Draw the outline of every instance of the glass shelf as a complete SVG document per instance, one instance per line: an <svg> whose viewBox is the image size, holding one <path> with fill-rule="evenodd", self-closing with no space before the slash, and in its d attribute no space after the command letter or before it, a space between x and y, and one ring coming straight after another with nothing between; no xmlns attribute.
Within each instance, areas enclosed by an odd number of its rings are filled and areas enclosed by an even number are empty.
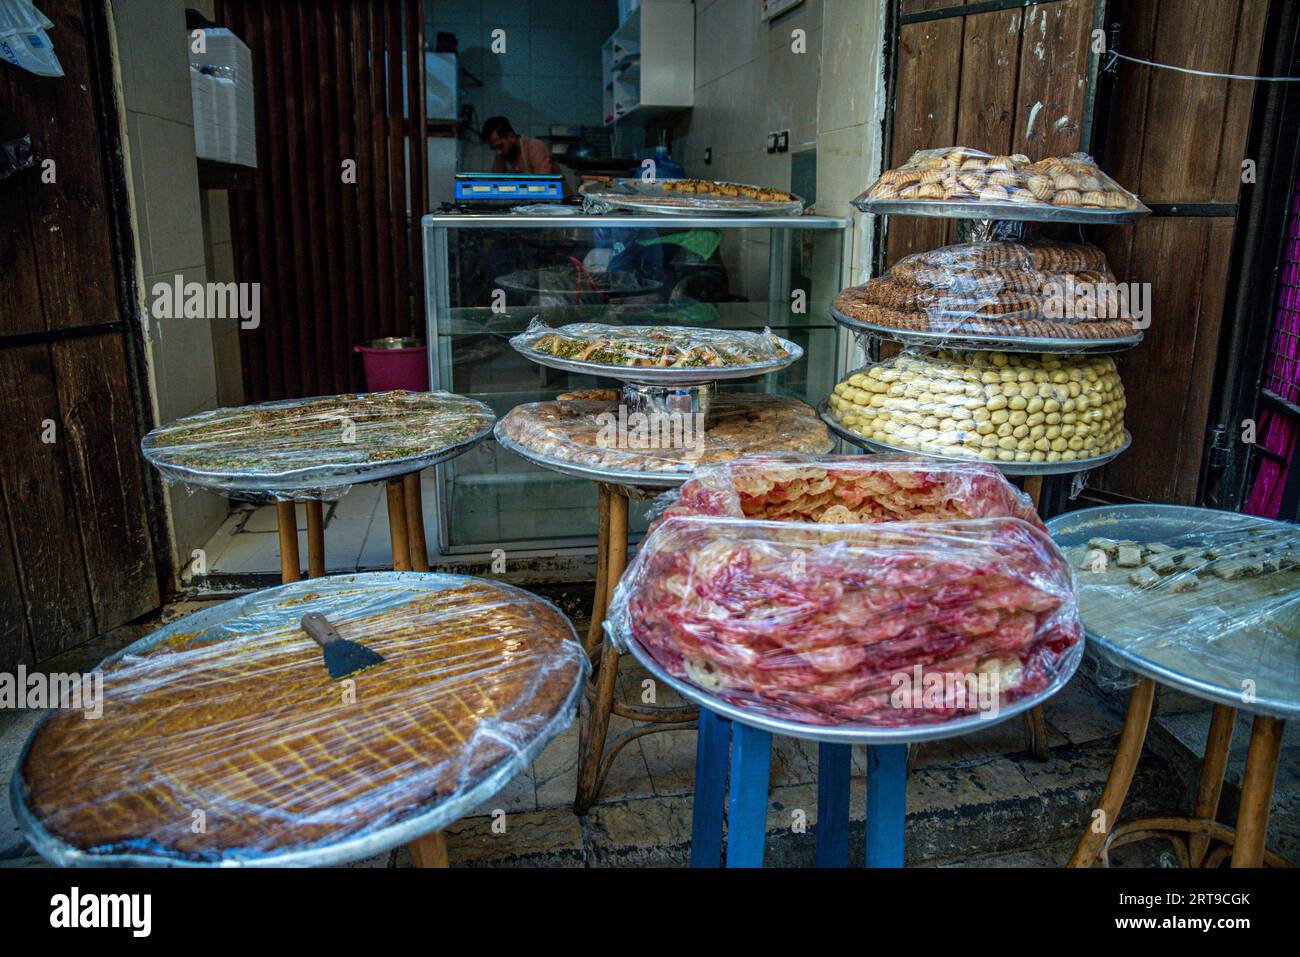
<svg viewBox="0 0 1300 957"><path fill-rule="evenodd" d="M532 216L498 213L432 215L424 218L431 387L478 398L502 416L519 404L552 399L564 391L620 388L616 380L552 369L527 360L508 343L536 317L555 327L580 321L630 325L690 325L722 329L771 330L803 347L805 357L783 371L726 385L727 391L781 393L815 406L838 382L843 335L830 316L829 303L840 289L847 221L824 217ZM596 488L592 482L537 467L491 442L438 469L435 498L440 554L489 557L496 548L510 552L593 549L596 529ZM634 502L630 517L633 536L645 530L645 506ZM620 283L637 295L614 293L583 302Z"/></svg>

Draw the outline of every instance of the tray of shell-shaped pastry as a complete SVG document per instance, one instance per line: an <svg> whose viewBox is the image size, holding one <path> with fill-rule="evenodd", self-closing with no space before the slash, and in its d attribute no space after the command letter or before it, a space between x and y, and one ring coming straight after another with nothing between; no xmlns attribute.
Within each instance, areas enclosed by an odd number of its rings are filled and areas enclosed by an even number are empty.
<svg viewBox="0 0 1300 957"><path fill-rule="evenodd" d="M1134 285L1117 282L1101 250L1091 245L1048 241L1018 242L997 241L947 246L903 257L881 276L839 292L830 310L838 323L854 331L918 346L950 346L966 349L1075 353L1120 351L1138 344L1142 338L1147 305Z"/></svg>
<svg viewBox="0 0 1300 957"><path fill-rule="evenodd" d="M654 384L685 384L745 378L780 371L803 356L803 348L766 330L760 332L679 326L619 326L596 323L575 323L553 328L535 318L526 331L510 340L516 350L534 362L562 370L604 376L630 382Z"/></svg>
<svg viewBox="0 0 1300 957"><path fill-rule="evenodd" d="M1076 472L1100 466L1125 450L1131 440L1122 423L1126 402L1114 360L1107 356L1030 355L993 352L939 352L928 354L909 349L890 359L855 372L836 386L823 408L823 419L839 436L856 445L879 451L917 451L937 457L990 461L1009 474L1047 474Z"/></svg>
<svg viewBox="0 0 1300 957"><path fill-rule="evenodd" d="M1025 154L992 155L963 146L916 151L902 166L885 171L876 182L852 202L860 210L873 213L963 218L1106 224L1131 222L1151 212L1140 200L1106 175L1089 155L1081 153L1032 161Z"/></svg>
<svg viewBox="0 0 1300 957"><path fill-rule="evenodd" d="M1215 701L1254 712L1283 717L1300 717L1300 526L1237 513L1174 505L1123 505L1084 509L1057 516L1046 524L1073 567L1081 619L1091 641L1124 668Z"/></svg>

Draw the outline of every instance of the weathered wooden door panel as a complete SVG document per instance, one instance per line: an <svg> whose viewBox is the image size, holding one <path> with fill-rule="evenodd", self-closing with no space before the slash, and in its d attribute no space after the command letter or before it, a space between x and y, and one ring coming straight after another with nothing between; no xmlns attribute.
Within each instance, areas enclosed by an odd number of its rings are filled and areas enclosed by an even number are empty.
<svg viewBox="0 0 1300 957"><path fill-rule="evenodd" d="M5 64L0 67L0 93L31 134L37 158L53 164L0 182L0 199L7 212L0 220L0 406L5 409L7 432L0 449L0 670L44 660L157 607L160 596L145 502L136 410L124 338L135 319L122 305L122 263L129 270L129 250L116 250L111 183L121 172L108 166L115 115L99 69L107 50L89 46L104 34L101 0L45 0L40 9L51 18L64 78L38 77Z"/></svg>
<svg viewBox="0 0 1300 957"><path fill-rule="evenodd" d="M992 152L1020 152L1035 158L1089 148L1093 129L1106 128L1103 168L1155 208L1155 216L1134 226L1070 230L1103 246L1119 279L1150 283L1151 326L1142 345L1121 359L1134 446L1109 467L1090 476L1090 484L1130 497L1160 501L1195 502L1213 381L1254 84L1201 77L1121 62L1112 88L1108 117L1088 117L1092 30L1100 25L1094 0L1058 0L1017 8L967 13L954 0L903 0L899 17L890 166L901 164L914 150L962 144ZM1198 4L1130 3L1113 5L1112 15L1122 16L1121 51L1156 62L1241 74L1257 73L1268 0L1210 0ZM955 222L893 216L886 226L885 265L908 254L955 241Z"/></svg>

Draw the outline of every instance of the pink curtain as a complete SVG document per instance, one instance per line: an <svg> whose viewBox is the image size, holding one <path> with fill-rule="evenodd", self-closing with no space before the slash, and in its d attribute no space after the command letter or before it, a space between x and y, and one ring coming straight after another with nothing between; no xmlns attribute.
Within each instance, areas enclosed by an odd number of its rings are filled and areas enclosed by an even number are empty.
<svg viewBox="0 0 1300 957"><path fill-rule="evenodd" d="M1271 340L1265 367L1263 387L1291 403L1300 404L1300 183L1293 198L1287 238L1280 267L1280 285ZM1265 404L1258 423L1257 440L1262 447L1282 457L1289 465L1282 465L1263 458L1245 509L1250 514L1277 518L1289 468L1295 466L1293 461L1300 421Z"/></svg>

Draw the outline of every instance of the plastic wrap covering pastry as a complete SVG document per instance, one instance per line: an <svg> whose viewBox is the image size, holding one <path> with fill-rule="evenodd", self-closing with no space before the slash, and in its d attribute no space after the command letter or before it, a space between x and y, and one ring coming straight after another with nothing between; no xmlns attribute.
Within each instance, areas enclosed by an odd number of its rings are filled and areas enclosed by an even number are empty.
<svg viewBox="0 0 1300 957"><path fill-rule="evenodd" d="M1081 153L1032 161L1023 154L993 155L965 147L918 150L900 167L885 171L875 183L855 201L938 201L1006 205L1009 218L1016 218L1016 208L1032 207L1117 212L1150 211L1133 195L1101 171L1091 156Z"/></svg>
<svg viewBox="0 0 1300 957"><path fill-rule="evenodd" d="M880 277L840 292L833 305L840 314L873 325L915 332L1092 340L1135 336L1138 303L1129 304L1129 286L1118 284L1101 250L1089 245L1041 241L1028 243L994 242L955 245L906 256Z"/></svg>
<svg viewBox="0 0 1300 957"><path fill-rule="evenodd" d="M1300 526L1230 512L1178 506L1128 505L1096 507L1059 516L1051 522L1053 533L1074 569L1081 618L1108 666L1098 669L1099 680L1110 686L1126 686L1137 679L1131 671L1136 663L1147 675L1163 670L1216 692L1206 696L1236 705L1250 680L1249 711L1296 718L1300 706Z"/></svg>
<svg viewBox="0 0 1300 957"><path fill-rule="evenodd" d="M115 656L84 680L102 679L101 713L95 721L72 709L50 711L34 732L15 778L16 807L35 848L58 863L326 863L377 852L444 827L496 792L571 721L589 667L569 622L553 605L511 586L458 576L381 573L312 580L264 591L180 620ZM299 624L308 612L320 612L342 637L381 655L383 661L344 680L332 680L320 648Z"/></svg>
<svg viewBox="0 0 1300 957"><path fill-rule="evenodd" d="M527 331L511 339L512 346L521 351L538 353L573 361L621 368L638 367L673 368L723 368L768 364L785 359L789 354L778 337L766 329L761 333L692 327L654 326L617 326L595 323L574 323L554 329L539 319L534 319Z"/></svg>
<svg viewBox="0 0 1300 957"><path fill-rule="evenodd" d="M479 401L450 393L395 391L289 400L203 412L151 431L142 441L144 456L169 480L252 498L338 497L353 483L400 475L431 465L455 454L487 435L495 419L491 409Z"/></svg>
<svg viewBox="0 0 1300 957"><path fill-rule="evenodd" d="M585 212L605 213L617 208L651 212L679 213L690 212L729 214L798 215L803 209L801 198L785 191L733 182L692 179L663 179L645 180L638 177L607 180L595 180L584 183L580 189Z"/></svg>
<svg viewBox="0 0 1300 957"><path fill-rule="evenodd" d="M833 445L831 436L812 408L794 399L776 395L722 393L712 398L706 426L703 417L690 414L631 414L617 401L553 401L530 403L514 407L496 426L497 439L538 459L608 472L688 474L701 464L730 460L755 451L829 452Z"/></svg>
<svg viewBox="0 0 1300 957"><path fill-rule="evenodd" d="M733 705L780 718L818 725L858 723L893 727L940 722L971 713L994 714L1018 698L1045 690L1057 675L1075 668L1082 644L1069 566L1043 530L1018 519L999 518L949 522L818 525L677 515L663 521L644 542L616 591L606 626L617 641L638 643L668 672Z"/></svg>
<svg viewBox="0 0 1300 957"><path fill-rule="evenodd" d="M1121 449L1127 440L1123 425L1125 398L1114 360L1107 356L1081 357L980 352L927 354L906 350L895 357L855 373L836 386L827 406L843 428L872 441L937 455L975 458L998 462L1039 463L1075 462L1102 456Z"/></svg>
<svg viewBox="0 0 1300 957"><path fill-rule="evenodd" d="M940 521L1012 516L1042 527L1029 496L1015 488L996 467L982 463L942 463L920 456L892 454L865 456L818 456L802 454L759 454L699 469L680 489L665 493L655 508L666 518L681 514L827 524Z"/></svg>

